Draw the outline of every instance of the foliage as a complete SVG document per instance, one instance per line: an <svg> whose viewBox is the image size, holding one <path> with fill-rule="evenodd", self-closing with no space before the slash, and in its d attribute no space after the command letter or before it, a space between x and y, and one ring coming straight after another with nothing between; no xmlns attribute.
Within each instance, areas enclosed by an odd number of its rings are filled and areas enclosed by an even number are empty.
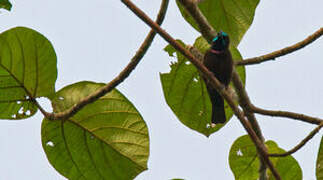
<svg viewBox="0 0 323 180"><path fill-rule="evenodd" d="M251 140L247 134L238 138L233 144L230 150L229 159L230 168L234 174L236 180L249 180L258 178L258 170L260 165L258 156L256 148ZM282 179L286 179L301 180L302 178L302 171L299 165L295 159L291 156L280 158L271 158L273 163L279 172ZM268 149L270 153L284 153L285 151L277 146L276 142L268 141L264 144L266 144ZM269 171L269 179L274 179Z"/></svg>
<svg viewBox="0 0 323 180"><path fill-rule="evenodd" d="M317 180L319 180L323 179L323 138L322 136L321 141L318 154L316 165L316 174Z"/></svg>
<svg viewBox="0 0 323 180"><path fill-rule="evenodd" d="M147 162L149 154L149 139L147 127L142 117L129 100L124 97L119 91L113 90L95 102L87 106L71 118L63 121L52 121L44 119L42 125L42 141L43 147L50 162L60 173L69 179L132 179L141 172L147 169ZM91 82L80 82L68 86L57 92L52 101L54 112L61 112L70 107L94 91L105 85Z"/></svg>
<svg viewBox="0 0 323 180"><path fill-rule="evenodd" d="M2 8L7 10L10 11L12 7L11 3L7 0L0 0L0 9L2 9Z"/></svg>
<svg viewBox="0 0 323 180"><path fill-rule="evenodd" d="M33 30L22 27L17 27L4 32L0 34L0 113L0 118L3 119L15 119L14 120L27 118L33 115L37 112L37 108L31 98L44 97L50 97L55 91L55 82L57 77L56 56L55 52L50 42L41 34Z"/></svg>
<svg viewBox="0 0 323 180"><path fill-rule="evenodd" d="M198 5L199 8L208 21L215 30L219 31L221 30L229 34L233 47L237 47L242 38L245 33L249 28L253 21L256 8L259 2L259 0L225 0L202 0ZM198 26L191 15L187 12L178 0L176 0L177 4L182 15L187 22L194 28L199 31Z"/></svg>
<svg viewBox="0 0 323 180"><path fill-rule="evenodd" d="M61 174L69 179L132 179L142 172L147 169L147 163L149 155L149 136L147 126L143 118L132 103L120 92L115 88L102 95L99 99L77 110L73 115L63 119L51 119L37 102L37 98L46 97L51 101L54 114L64 114L92 95L102 90L106 84L86 81L79 82L69 85L58 91L54 90L57 77L57 58L53 47L49 40L37 31L24 27L15 27L0 34L0 119L17 120L26 119L32 116L40 109L45 116L41 128L42 146L51 165ZM181 122L186 126L208 137L213 133L219 131L225 124L210 128L211 104L206 89L199 72L183 55L169 44L164 50L172 57L177 59L170 64L171 70L167 73L161 73L160 78L166 102ZM259 0L238 1L234 0L204 0L197 4L199 8L214 29L218 31L222 30L229 34L231 39L230 50L235 61L243 59L237 48L242 38L253 22L254 16ZM229 155L229 164L235 178L241 180L258 179L260 163L256 147L249 136L245 135L238 138L232 145ZM302 171L296 159L290 155L282 158L270 157L271 161L279 173L282 179L302 180ZM317 159L316 172L317 179L323 179L323 139L322 139ZM186 21L199 32L199 27L192 17L177 0L178 8ZM197 37L193 45L201 54L211 47L203 37ZM273 141L265 141L269 153L282 153L286 152ZM246 73L243 65L236 68L242 82L246 83ZM0 0L0 8L10 11L11 3L7 0ZM225 108L227 119L232 118L233 112L226 103ZM191 48L181 40L177 40L180 44L188 50ZM267 170L268 179L274 179L273 175Z"/></svg>

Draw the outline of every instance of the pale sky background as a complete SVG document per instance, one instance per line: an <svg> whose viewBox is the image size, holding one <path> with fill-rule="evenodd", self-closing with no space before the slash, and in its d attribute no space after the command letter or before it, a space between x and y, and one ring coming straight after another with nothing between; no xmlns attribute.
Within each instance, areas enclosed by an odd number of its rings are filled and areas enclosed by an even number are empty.
<svg viewBox="0 0 323 180"><path fill-rule="evenodd" d="M84 80L99 82L108 82L118 74L130 60L150 29L119 1L111 0L100 0L88 1L82 0L56 1L42 0L12 0L13 8L11 12L2 11L0 15L0 33L15 26L26 26L44 34L52 42L58 57L58 78L56 84L56 91L72 83ZM150 137L150 157L148 163L148 170L137 176L135 180L165 180L173 178L183 178L187 180L195 180L234 179L228 163L228 152L235 139L246 133L236 118L232 119L222 130L208 138L186 127L177 119L164 100L158 72L168 72L171 59L162 49L167 45L158 35L145 57L128 79L117 88L132 101L144 118L148 126ZM302 50L271 62L247 67L247 90L254 105L266 108L294 111L323 118L323 71L323 37ZM300 0L262 0L258 6L253 24L238 47L244 58L258 56L291 45L303 39L323 26L323 0L304 1ZM20 121L0 121L0 180L61 180L65 179L50 165L41 146L40 127L43 116L39 112L32 118ZM315 126L287 119L257 116L266 139L276 141L282 148L289 150L311 131ZM184 21L180 14L175 2L171 0L163 27L174 37L191 44L199 34ZM302 167L304 180L314 180L316 157L322 132L294 155ZM133 1L154 19L159 8L160 0L138 0Z"/></svg>

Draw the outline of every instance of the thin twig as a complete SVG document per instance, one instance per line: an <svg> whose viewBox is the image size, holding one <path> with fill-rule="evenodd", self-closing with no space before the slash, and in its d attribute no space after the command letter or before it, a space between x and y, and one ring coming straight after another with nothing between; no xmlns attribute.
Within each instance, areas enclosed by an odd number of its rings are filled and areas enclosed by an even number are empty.
<svg viewBox="0 0 323 180"><path fill-rule="evenodd" d="M285 111L277 111L262 109L253 105L250 106L252 112L264 115L267 115L275 117L284 117L293 119L303 121L301 122L305 122L318 125L322 123L323 121L323 119L318 118L298 113L291 112Z"/></svg>
<svg viewBox="0 0 323 180"><path fill-rule="evenodd" d="M251 58L250 58L236 62L237 67L238 66L243 65L251 65L258 64L271 60L275 60L275 58L277 58L293 52L298 50L308 45L323 35L323 27L322 27L314 33L312 34L302 41L299 42L291 46L281 49L265 55L257 57Z"/></svg>
<svg viewBox="0 0 323 180"><path fill-rule="evenodd" d="M63 112L57 113L49 113L44 110L38 103L35 99L33 101L37 106L46 118L51 120L64 119L68 118L72 116L82 109L85 106L95 101L109 92L125 80L136 67L147 51L151 44L156 34L156 32L152 30L151 30L142 44L127 66L119 73L120 74L103 87L98 90L90 95L86 97L69 109ZM169 1L170 0L163 0L155 23L160 25L163 21L168 7Z"/></svg>
<svg viewBox="0 0 323 180"><path fill-rule="evenodd" d="M210 71L196 58L187 50L183 47L173 38L157 24L152 21L147 15L134 4L129 0L121 0L130 10L148 25L152 28L177 50L183 54L191 63L195 65L198 70L206 77L210 80L210 82L215 89L223 96L226 101L240 121L243 126L250 136L256 147L258 151L261 155L271 171L275 178L279 180L281 179L277 171L270 160L267 154L267 150L252 128L249 122L245 118L241 110L237 107L227 91L226 91L224 87Z"/></svg>
<svg viewBox="0 0 323 180"><path fill-rule="evenodd" d="M311 131L307 137L306 137L298 144L293 148L290 150L284 153L279 154L275 153L269 154L268 155L272 157L283 157L288 156L296 152L301 148L310 140L318 133L323 126L323 123L320 124L320 125L315 128L315 129Z"/></svg>

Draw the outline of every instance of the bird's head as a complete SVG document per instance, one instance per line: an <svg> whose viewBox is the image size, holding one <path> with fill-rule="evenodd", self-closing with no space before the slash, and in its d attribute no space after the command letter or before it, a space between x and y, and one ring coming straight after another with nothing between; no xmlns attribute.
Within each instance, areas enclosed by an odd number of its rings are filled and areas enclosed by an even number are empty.
<svg viewBox="0 0 323 180"><path fill-rule="evenodd" d="M229 38L228 34L224 32L220 31L217 35L212 41L212 49L218 51L222 51L226 49L228 49L230 41Z"/></svg>

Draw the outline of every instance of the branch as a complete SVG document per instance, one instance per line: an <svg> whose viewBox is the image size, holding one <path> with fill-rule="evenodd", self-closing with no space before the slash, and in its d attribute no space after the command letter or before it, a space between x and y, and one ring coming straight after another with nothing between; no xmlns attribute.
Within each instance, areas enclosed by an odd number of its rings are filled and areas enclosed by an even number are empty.
<svg viewBox="0 0 323 180"><path fill-rule="evenodd" d="M212 39L216 36L216 32L213 28L209 23L205 16L204 16L200 10L197 5L198 1L194 0L178 0L185 8L189 13L194 18L198 25L201 33L206 39L210 43Z"/></svg>
<svg viewBox="0 0 323 180"><path fill-rule="evenodd" d="M72 116L82 109L85 105L89 104L95 101L109 92L125 80L136 67L147 51L151 44L156 34L156 32L152 30L150 30L150 31L146 38L138 50L129 63L119 74L119 75L103 87L98 90L92 94L86 97L78 103L69 109L63 112L57 113L49 113L44 110L38 103L34 98L33 101L37 106L46 118L51 120L64 119L68 118ZM163 22L168 6L169 0L163 0L156 20L156 24L160 24Z"/></svg>
<svg viewBox="0 0 323 180"><path fill-rule="evenodd" d="M245 114L248 118L257 134L262 140L264 143L264 138L262 134L261 130L257 121L253 113L250 109L250 106L249 106L251 103L248 95L244 88L244 86L237 72L235 71L233 72L232 81L236 89L239 99L239 103L240 105L243 109L245 113Z"/></svg>
<svg viewBox="0 0 323 180"><path fill-rule="evenodd" d="M313 42L321 36L323 35L323 27L321 27L321 28L311 35L302 41L299 42L291 46L281 49L265 55L257 57L251 58L250 58L236 62L237 67L238 66L243 65L251 65L258 64L271 60L275 60L275 58L277 58L293 52L298 50L308 45Z"/></svg>
<svg viewBox="0 0 323 180"><path fill-rule="evenodd" d="M268 154L269 156L274 157L284 157L290 155L294 153L300 149L310 140L318 133L323 126L323 123L320 124L320 125L310 132L308 136L301 141L300 143L290 150L284 153L280 154L272 153L273 154Z"/></svg>
<svg viewBox="0 0 323 180"><path fill-rule="evenodd" d="M227 91L226 91L224 87L210 71L196 58L187 50L183 47L173 38L157 24L152 21L144 12L137 7L129 0L121 0L130 10L148 25L156 31L160 35L177 50L183 54L204 76L208 78L215 89L222 95L229 105L242 124L243 126L250 136L256 147L258 151L261 155L276 179L280 180L281 179L277 171L274 167L267 154L267 149L257 135L252 128L250 124L245 118L241 110L237 107Z"/></svg>
<svg viewBox="0 0 323 180"><path fill-rule="evenodd" d="M235 71L233 72L232 81L239 97L239 103L248 119L250 122L254 131L255 131L257 135L261 140L264 145L265 140L262 133L261 129L256 118L254 114L250 109L250 106L251 102L249 97L239 76L237 72ZM266 180L267 178L267 173L266 169L267 169L265 161L263 157L258 153L259 158L260 162L259 172L260 176L259 179L262 180Z"/></svg>
<svg viewBox="0 0 323 180"><path fill-rule="evenodd" d="M278 111L268 110L262 109L251 104L250 107L252 112L264 115L267 115L275 117L284 117L293 119L298 120L309 123L314 124L320 125L323 121L323 119L318 118L309 116L307 115L291 112L285 111Z"/></svg>

